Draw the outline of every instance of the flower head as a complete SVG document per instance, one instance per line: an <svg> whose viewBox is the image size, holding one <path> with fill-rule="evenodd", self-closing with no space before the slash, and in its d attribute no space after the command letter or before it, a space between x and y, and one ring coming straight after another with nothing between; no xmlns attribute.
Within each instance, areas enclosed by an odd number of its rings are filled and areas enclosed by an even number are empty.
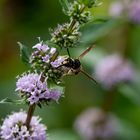
<svg viewBox="0 0 140 140"><path fill-rule="evenodd" d="M105 112L100 109L94 108L90 108L85 111L79 116L77 118L74 125L76 130L83 139L88 140L93 140L102 139L102 140L106 139L111 139L115 136L117 132L115 127L117 126L116 123L116 121L113 116L109 114L105 114Z"/></svg>
<svg viewBox="0 0 140 140"><path fill-rule="evenodd" d="M70 48L75 46L79 40L80 32L79 34L78 30L79 29L77 25L74 29L73 27L73 30L70 30L70 24L64 24L62 25L58 25L58 27L53 31L51 31L51 35L52 37L51 41L56 44L62 48L64 47L65 48Z"/></svg>
<svg viewBox="0 0 140 140"><path fill-rule="evenodd" d="M62 95L60 91L56 89L54 90L57 90L57 95L56 92L52 92L52 88L51 91L48 87L46 81L47 83L47 78L45 78L43 82L41 79L41 76L37 74L33 73L29 73L31 74L26 74L19 78L16 84L16 91L19 91L21 95L26 97L28 102L31 104L37 103L35 104L37 104L43 101L47 101L51 100L58 101L58 100L61 96Z"/></svg>
<svg viewBox="0 0 140 140"><path fill-rule="evenodd" d="M109 12L111 16L116 17L120 16L127 17L130 21L131 22L135 23L140 24L140 1L138 0L131 0L127 1L123 0L118 0L120 1L116 1L112 3L110 7Z"/></svg>
<svg viewBox="0 0 140 140"><path fill-rule="evenodd" d="M7 140L26 140L24 139L31 140L47 140L46 129L45 125L44 125L40 123L41 119L39 117L33 116L31 121L30 124L29 128L28 130L25 124L27 115L25 112L17 112L19 113L14 113L8 116L4 121L1 127L1 129L0 134L2 139Z"/></svg>
<svg viewBox="0 0 140 140"><path fill-rule="evenodd" d="M122 16L121 15L124 9L123 4L121 1L116 1L112 3L111 3L109 11L109 14L114 17Z"/></svg>
<svg viewBox="0 0 140 140"><path fill-rule="evenodd" d="M84 4L77 1L74 1L74 3L70 4L70 7L68 12L67 13L70 18L71 16L71 20L75 20L78 24L82 24L88 22L90 20L91 16L89 11L86 11L84 10L86 6Z"/></svg>
<svg viewBox="0 0 140 140"><path fill-rule="evenodd" d="M65 59L65 57L61 56L59 56L59 52L58 52L57 48L52 47L48 47L47 45L42 42L39 43L32 47L34 48L32 54L30 58L30 62L33 70L36 71L36 69L39 73L43 73L44 76L49 78L47 79L52 81L52 79L55 83L59 83L62 82L63 71L60 69L57 68L62 65L62 63ZM35 102L39 101L39 98L34 98L37 96L31 96L29 99L29 101L35 101ZM42 98L42 93L41 96Z"/></svg>
<svg viewBox="0 0 140 140"><path fill-rule="evenodd" d="M134 76L135 74L134 69L132 65L129 61L125 60L119 55L115 54L116 55L112 55L105 58L98 64L97 65L95 68L95 75L96 77L101 83L105 88L109 89L118 84L122 82L131 82L133 81L135 76Z"/></svg>
<svg viewBox="0 0 140 140"><path fill-rule="evenodd" d="M128 15L131 21L133 21L135 23L139 23L140 25L140 1L138 0L133 0L133 2L132 0L128 6Z"/></svg>

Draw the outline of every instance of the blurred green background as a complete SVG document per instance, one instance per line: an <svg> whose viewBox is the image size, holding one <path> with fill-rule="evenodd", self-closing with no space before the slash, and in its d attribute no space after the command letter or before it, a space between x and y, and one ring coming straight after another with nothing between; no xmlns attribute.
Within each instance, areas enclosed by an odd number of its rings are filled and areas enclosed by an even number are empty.
<svg viewBox="0 0 140 140"><path fill-rule="evenodd" d="M19 48L16 42L20 41L30 47L31 47L38 42L37 37L41 37L41 39L46 40L50 37L48 29L56 27L58 23L60 24L65 22L69 19L63 14L61 6L58 0L0 0L0 99L8 97L14 99L18 98L14 91L15 89L16 76L19 75L28 69L21 61L19 55ZM79 113L88 107L101 106L102 103L105 97L105 92L97 85L96 85L87 78L81 74L71 77L65 77L66 86L65 97L61 99L60 104L51 104L41 109L37 108L35 114L42 117L42 122L47 125L49 133L51 140L80 140L78 135L73 128L74 121ZM84 68L88 73L92 74L94 69L94 65L98 60L99 56L113 52L119 49L119 46L121 46L122 40L125 40L127 34L127 41L128 47L126 55L129 59L131 59L139 74L140 69L140 54L139 56L140 49L140 45L139 41L140 35L140 25L129 25L121 23L118 23L118 21L112 21L102 25L102 24L98 27L96 24L94 27L92 23L83 28L82 32L86 34L83 37L83 41L87 41L87 44L80 46L76 49L71 50L73 57L77 57L85 48L88 43L92 42L96 42L97 45L95 49L83 58L82 63ZM122 133L122 139L126 137L131 140L134 139L140 139L140 118L140 90L131 88L124 88L120 89L114 102L110 110L120 119L124 128ZM18 111L22 108L27 110L27 105L18 105L0 104L0 120L13 111ZM102 5L99 7L93 8L92 13L96 19L97 18L108 17L108 8L112 0L104 0ZM129 34L122 33L123 29L127 26L129 26ZM128 136L130 131L135 133L130 137ZM135 85L137 87L140 85L137 81ZM88 33L91 38L85 37ZM140 76L139 75L137 77L139 82Z"/></svg>

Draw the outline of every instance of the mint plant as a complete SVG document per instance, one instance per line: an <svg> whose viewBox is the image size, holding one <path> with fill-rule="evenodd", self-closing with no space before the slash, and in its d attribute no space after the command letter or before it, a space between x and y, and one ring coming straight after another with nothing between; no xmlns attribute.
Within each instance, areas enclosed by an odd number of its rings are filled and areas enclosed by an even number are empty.
<svg viewBox="0 0 140 140"><path fill-rule="evenodd" d="M62 3L64 13L69 17L69 22L57 26L55 30L50 29L51 37L49 40L44 41L40 39L38 43L32 47L31 53L25 45L18 43L20 47L21 57L23 61L29 66L29 70L17 77L16 88L15 90L21 99L17 101L11 100L7 98L1 101L0 103L17 103L15 104L24 103L29 106L27 113L25 111L21 111L8 116L3 122L0 132L0 138L7 140L13 140L17 139L24 140L47 140L46 127L40 123L40 118L33 116L36 106L42 107L43 105L47 105L51 102L54 101L58 103L60 98L64 96L64 90L65 86L63 81L63 77L68 74L69 70L71 70L71 67L76 69L75 63L80 63L72 59L69 49L76 47L80 40L81 33L79 29L88 22L92 19L91 15L88 9L97 6L98 4L96 0L74 0L73 3L68 2L68 0L60 0L61 5ZM65 55L61 55L61 50L65 48L67 52ZM69 60L69 62L65 62Z"/></svg>

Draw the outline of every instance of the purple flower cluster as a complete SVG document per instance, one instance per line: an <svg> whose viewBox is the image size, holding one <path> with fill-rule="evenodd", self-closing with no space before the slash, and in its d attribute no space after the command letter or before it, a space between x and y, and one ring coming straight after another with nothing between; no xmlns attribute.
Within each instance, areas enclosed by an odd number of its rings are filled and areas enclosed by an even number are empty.
<svg viewBox="0 0 140 140"><path fill-rule="evenodd" d="M59 99L62 95L60 91L61 90L55 89L49 89L47 85L47 78L42 81L41 80L41 75L35 74L36 73L32 73L28 74L25 74L17 80L16 87L16 91L19 91L21 94L22 95L26 97L28 102L31 104L37 103L36 104L42 101L54 100L54 101L58 102Z"/></svg>
<svg viewBox="0 0 140 140"><path fill-rule="evenodd" d="M46 127L42 124L40 123L41 119L39 117L33 116L30 124L29 128L28 130L25 124L27 116L28 115L24 112L19 112L17 113L13 113L13 114L8 116L4 121L1 127L0 135L2 139L7 140L26 140L24 139L29 140L47 140L46 129Z"/></svg>
<svg viewBox="0 0 140 140"><path fill-rule="evenodd" d="M124 16L126 17L127 16L129 20L135 23L138 23L139 25L140 21L140 2L139 0L135 0L131 1L133 0L128 1L122 0L118 0L120 1L116 1L111 4L109 12L111 16L116 17L125 15Z"/></svg>
<svg viewBox="0 0 140 140"><path fill-rule="evenodd" d="M55 48L51 48L47 45L43 43L43 40L42 42L38 43L31 48L35 49L35 51L33 51L31 58L31 63L34 62L34 59L38 58L36 59L40 59L38 60L48 64L49 62L50 64L50 59L57 51L57 49Z"/></svg>
<svg viewBox="0 0 140 140"><path fill-rule="evenodd" d="M78 132L82 139L87 140L98 140L96 139L107 140L111 139L116 136L117 136L117 132L116 128L117 124L116 120L113 116L109 114L105 114L105 112L100 109L96 108L90 108L80 114L76 120L74 125L77 132Z"/></svg>
<svg viewBox="0 0 140 140"><path fill-rule="evenodd" d="M105 58L98 64L97 65L95 69L95 73L96 77L106 89L109 89L121 82L128 82L126 81L132 82L134 80L135 74L134 68L133 68L131 63L128 61L123 59L120 55L116 54L109 56Z"/></svg>
<svg viewBox="0 0 140 140"><path fill-rule="evenodd" d="M135 23L139 23L140 25L140 1L138 0L133 0L130 4L129 6L128 4L128 13L130 20L134 22Z"/></svg>
<svg viewBox="0 0 140 140"><path fill-rule="evenodd" d="M111 3L109 11L109 14L114 17L122 16L121 15L124 9L123 4L123 3L119 1L114 1L116 2Z"/></svg>
<svg viewBox="0 0 140 140"><path fill-rule="evenodd" d="M49 48L48 45L44 44L42 43L44 42L41 42L39 43L34 46L33 45L33 49L35 49L35 51L33 51L31 58L31 63L39 64L40 66L42 65L44 70L45 67L45 69L48 68L48 67L45 66L49 65L49 69L50 69L50 65L52 68L56 68L60 66L65 59L64 57L60 56L56 58L53 60L50 59L54 56L53 55L57 52L57 49L55 48Z"/></svg>

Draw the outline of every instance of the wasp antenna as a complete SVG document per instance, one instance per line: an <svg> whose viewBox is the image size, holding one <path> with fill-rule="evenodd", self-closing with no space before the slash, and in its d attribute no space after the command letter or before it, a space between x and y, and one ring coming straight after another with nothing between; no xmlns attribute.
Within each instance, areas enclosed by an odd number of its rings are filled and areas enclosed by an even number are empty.
<svg viewBox="0 0 140 140"><path fill-rule="evenodd" d="M86 76L90 79L97 84L98 84L96 80L90 75L88 73L81 69L80 72Z"/></svg>
<svg viewBox="0 0 140 140"><path fill-rule="evenodd" d="M92 46L87 48L78 58L79 59L83 58L91 49L95 47L95 45Z"/></svg>

